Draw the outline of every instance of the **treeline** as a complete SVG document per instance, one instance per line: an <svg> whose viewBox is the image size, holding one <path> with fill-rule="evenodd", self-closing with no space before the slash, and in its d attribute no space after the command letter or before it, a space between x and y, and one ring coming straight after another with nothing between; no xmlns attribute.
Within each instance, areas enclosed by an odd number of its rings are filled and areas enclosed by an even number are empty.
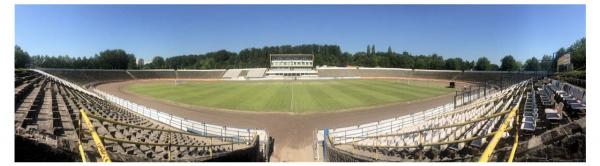
<svg viewBox="0 0 600 166"><path fill-rule="evenodd" d="M579 40L578 40L567 48L561 48L559 49L555 52L556 58L553 60L556 61L561 57L567 54L570 54L571 58L571 62L573 65L573 69L579 71L585 71L586 69L586 39L585 37ZM554 63L553 67L556 68L556 63Z"/></svg>
<svg viewBox="0 0 600 166"><path fill-rule="evenodd" d="M466 61L460 58L451 58L445 59L437 54L427 55L413 55L407 52L397 53L392 51L390 46L386 52L377 52L374 45L369 45L366 52L358 52L354 54L342 51L338 45L321 45L312 44L293 46L289 45L265 47L261 48L252 48L244 49L237 53L224 50L202 54L183 55L166 58L159 56L154 57L151 62L145 65L144 68L149 69L212 69L249 68L259 68L268 67L270 63L269 54L314 54L314 64L317 66L336 66L341 67L352 66L375 67L404 68L448 70L472 70L475 66L475 61ZM490 67L481 67L484 69L494 69Z"/></svg>
<svg viewBox="0 0 600 166"><path fill-rule="evenodd" d="M578 40L571 45L565 49L566 48L561 48L554 52L555 57L548 55L544 55L541 60L536 59L538 58L532 57L531 59L527 59L523 67L523 70L530 71L535 71L539 70L548 71L557 71L558 67L556 66L559 58L566 55L566 54L570 54L571 58L571 63L575 71L586 71L586 53L585 49L586 41L585 37Z"/></svg>
<svg viewBox="0 0 600 166"><path fill-rule="evenodd" d="M222 50L214 52L209 52L205 54L199 54L183 55L166 58L160 57L161 56L154 57L150 63L144 66L145 68L154 69L168 68L173 69L220 69L243 68L261 68L268 67L270 64L269 54L315 54L314 64L318 66L326 65L333 66L342 66L347 64L348 55L342 53L340 47L336 45L319 45L313 44L311 45L303 45L293 46L289 45L279 46L274 46L259 48L250 48L241 50L239 53Z"/></svg>
<svg viewBox="0 0 600 166"><path fill-rule="evenodd" d="M343 52L338 45L322 45L312 44L294 46L288 45L244 49L237 53L224 50L202 54L183 55L166 58L159 56L154 57L151 62L144 66L145 69L220 69L243 68L260 68L269 66L269 54L312 54L315 56L314 63L317 66L335 66L342 67L351 66L374 67L397 68L422 69L447 70L470 70L493 71L497 70L512 71L521 70L522 64L514 59L511 55L507 55L501 66L492 63L485 57L478 58L477 62L465 60L461 58L445 58L437 54L425 55L414 55L405 51L401 53L394 52L391 47L387 47L387 51L377 51L375 45L369 45L366 52L363 51L352 54L347 52ZM530 69L541 70L538 68L527 68Z"/></svg>
<svg viewBox="0 0 600 166"><path fill-rule="evenodd" d="M23 51L19 46L15 46L15 68L24 68L28 67L35 68L59 68L82 69L136 69L140 68L136 64L136 57L132 54L130 54L120 49L105 50L91 57L70 57L66 55L53 56L41 55L30 56L27 52Z"/></svg>
<svg viewBox="0 0 600 166"><path fill-rule="evenodd" d="M394 52L390 46L386 51L377 51L375 45L368 45L366 51L353 53L343 52L338 45L323 45L313 44L292 46L288 45L257 48L249 48L236 52L224 50L202 54L181 55L165 58L158 56L152 58L151 62L141 66L137 66L135 56L120 49L108 50L103 51L91 57L47 56L36 55L31 57L19 47L15 46L15 68L22 68L30 67L35 68L62 68L85 69L220 69L243 68L263 68L269 66L269 54L311 54L315 56L314 62L315 66L336 66L341 67L352 66L398 68L421 69L450 70L509 71L518 71L522 70L529 71L554 71L557 58L570 52L575 69L585 69L585 37L566 49L562 48L557 51L555 57L544 55L540 61L534 57L526 60L523 64L510 55L503 57L500 65L491 63L486 57L479 58L475 61L470 61L459 58L446 58L438 54L422 55L414 55L405 51L400 53Z"/></svg>

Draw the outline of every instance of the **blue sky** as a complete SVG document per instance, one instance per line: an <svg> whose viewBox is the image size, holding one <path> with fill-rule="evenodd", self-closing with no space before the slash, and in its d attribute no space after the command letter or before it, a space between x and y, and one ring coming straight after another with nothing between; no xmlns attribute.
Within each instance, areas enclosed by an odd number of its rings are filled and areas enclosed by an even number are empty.
<svg viewBox="0 0 600 166"><path fill-rule="evenodd" d="M185 54L201 54L222 49L237 51L246 48L290 44L339 44L343 51L353 52L366 51L367 44L374 44L379 51L385 51L389 45L396 52L407 51L414 54L427 54L436 53L445 57L458 57L475 61L478 57L485 56L497 64L502 56L510 54L522 61L533 56L540 57L545 54L550 54L561 47L566 47L586 35L584 5L17 5L15 17L16 44L33 55L43 54L52 55L91 56L105 49L120 48L134 54L139 58L149 59L154 56L162 56L166 57Z"/></svg>

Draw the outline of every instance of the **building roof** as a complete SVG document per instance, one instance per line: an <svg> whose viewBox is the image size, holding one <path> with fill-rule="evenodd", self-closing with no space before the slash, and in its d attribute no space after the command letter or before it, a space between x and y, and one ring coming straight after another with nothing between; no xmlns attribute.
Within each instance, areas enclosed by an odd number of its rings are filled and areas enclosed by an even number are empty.
<svg viewBox="0 0 600 166"><path fill-rule="evenodd" d="M270 54L270 56L313 56L313 54Z"/></svg>

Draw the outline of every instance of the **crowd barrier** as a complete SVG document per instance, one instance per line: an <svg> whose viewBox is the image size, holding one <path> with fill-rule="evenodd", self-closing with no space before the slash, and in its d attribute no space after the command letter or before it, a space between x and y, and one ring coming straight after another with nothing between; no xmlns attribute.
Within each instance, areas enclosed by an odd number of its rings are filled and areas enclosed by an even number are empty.
<svg viewBox="0 0 600 166"><path fill-rule="evenodd" d="M243 129L239 128L215 125L195 121L183 118L166 113L141 105L135 103L109 94L104 92L97 89L92 90L101 96L103 96L106 100L145 116L149 118L166 124L178 129L198 134L205 136L212 136L233 137L235 141L250 141L253 135L258 135L261 141L265 140L268 136L264 130L252 129Z"/></svg>
<svg viewBox="0 0 600 166"><path fill-rule="evenodd" d="M209 136L218 136L233 137L238 136L246 138L250 135L259 135L261 140L265 140L267 136L265 130L249 129L243 129L231 127L207 124L179 117L152 109L109 94L96 89L92 90L96 93L92 93L75 84L40 70L32 69L32 70L63 84L80 91L99 98L103 98L111 102L129 109L142 115L185 131L192 132Z"/></svg>
<svg viewBox="0 0 600 166"><path fill-rule="evenodd" d="M108 94L97 89L93 89L94 93L91 92L73 83L60 78L37 69L31 69L34 71L63 84L95 97L103 98L110 102L114 103L123 107L152 119L182 130L206 136L217 136L238 138L233 141L250 141L253 135L258 135L261 141L266 140L268 136L266 131L257 129L243 129L239 128L215 125L195 121L179 117L137 104L133 102Z"/></svg>
<svg viewBox="0 0 600 166"><path fill-rule="evenodd" d="M427 119L455 111L455 103L458 106L464 105L480 99L483 100L487 100L501 95L503 91L493 91L492 93L485 96L479 93L471 94L471 97L465 97L464 103L462 99L456 103L452 102L422 111L394 118L363 124L340 128L319 130L317 133L317 141L324 141L324 130L329 130L328 135L334 139L333 141L337 143L343 143L350 142L352 137L365 137L385 134L392 133L396 130L401 128L418 124ZM508 89L516 87L516 85L508 87Z"/></svg>
<svg viewBox="0 0 600 166"><path fill-rule="evenodd" d="M41 74L47 77L48 77L53 80L61 83L67 86L85 93L89 95L94 96L100 98L100 97L93 93L91 93L88 91L77 85L73 83L60 78L53 75L47 73L41 70L35 69L30 69Z"/></svg>

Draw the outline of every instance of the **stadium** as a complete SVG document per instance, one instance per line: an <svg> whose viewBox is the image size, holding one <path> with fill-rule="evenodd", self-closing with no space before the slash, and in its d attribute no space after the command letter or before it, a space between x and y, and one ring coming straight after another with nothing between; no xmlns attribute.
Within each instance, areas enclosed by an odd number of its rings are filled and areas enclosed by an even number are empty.
<svg viewBox="0 0 600 166"><path fill-rule="evenodd" d="M276 161L331 161L335 162L382 161L585 161L585 89L560 81L549 78L549 73L544 71L532 72L428 70L392 68L342 67L313 67L312 54L272 54L268 68L245 68L222 70L126 70L37 68L15 70L15 111L16 161ZM30 151L37 151L36 155L30 155Z"/></svg>
<svg viewBox="0 0 600 166"><path fill-rule="evenodd" d="M586 162L587 115L586 86L586 5L534 5L454 5L434 4L424 5L380 4L277 5L181 4L119 4L101 5L79 4L14 4L8 12L14 11L14 49L14 68L5 70L15 82L7 91L14 91L14 114L6 116L10 133L14 131L14 162L60 162L83 163L126 162L130 164L159 163L250 162L276 164L283 162L311 162L336 165L340 162L397 162L401 164L422 162Z"/></svg>

